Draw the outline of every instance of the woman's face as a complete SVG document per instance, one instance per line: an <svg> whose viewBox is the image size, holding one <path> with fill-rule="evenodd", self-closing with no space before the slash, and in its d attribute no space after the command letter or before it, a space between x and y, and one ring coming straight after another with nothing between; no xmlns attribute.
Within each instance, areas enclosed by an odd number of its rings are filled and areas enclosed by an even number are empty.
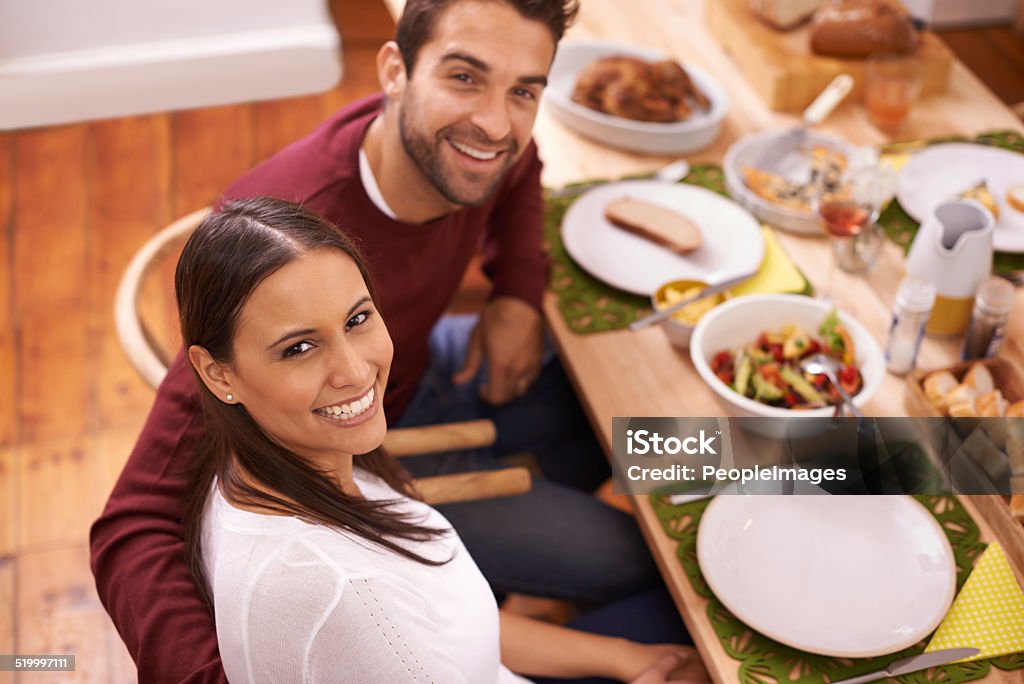
<svg viewBox="0 0 1024 684"><path fill-rule="evenodd" d="M234 362L225 372L236 402L243 404L257 423L277 442L300 456L314 460L322 455L367 453L380 445L387 430L382 402L394 350L384 322L375 309L359 269L348 255L330 248L304 254L269 276L255 289L241 311L234 344Z"/></svg>

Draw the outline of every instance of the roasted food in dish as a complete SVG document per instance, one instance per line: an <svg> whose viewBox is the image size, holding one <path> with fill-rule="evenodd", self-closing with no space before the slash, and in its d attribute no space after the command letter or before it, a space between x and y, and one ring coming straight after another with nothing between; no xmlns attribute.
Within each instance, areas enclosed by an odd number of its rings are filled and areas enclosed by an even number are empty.
<svg viewBox="0 0 1024 684"><path fill-rule="evenodd" d="M828 191L835 191L838 187L847 165L846 156L841 151L818 145L810 149L810 178L804 183L795 182L773 173L752 167L744 167L743 174L747 187L757 195L773 203L800 211L810 211L815 188L819 186Z"/></svg>
<svg viewBox="0 0 1024 684"><path fill-rule="evenodd" d="M615 116L634 120L665 123L685 120L694 114L695 110L708 111L711 105L709 99L696 85L682 66L671 60L650 63L631 56L611 56L594 60L583 69L577 80L572 97L574 101L591 109Z"/></svg>

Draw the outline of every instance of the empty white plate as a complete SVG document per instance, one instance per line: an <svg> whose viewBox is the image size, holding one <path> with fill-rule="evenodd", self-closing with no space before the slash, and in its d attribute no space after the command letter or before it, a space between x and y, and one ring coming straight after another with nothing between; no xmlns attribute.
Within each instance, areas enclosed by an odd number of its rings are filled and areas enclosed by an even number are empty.
<svg viewBox="0 0 1024 684"><path fill-rule="evenodd" d="M955 560L947 537L933 516L915 499L904 496L761 496L718 496L704 511L698 532L697 549L701 571L714 594L739 619L762 634L803 651L836 657L872 657L892 653L914 644L933 631L947 613L955 592Z"/></svg>
<svg viewBox="0 0 1024 684"><path fill-rule="evenodd" d="M652 181L626 181L599 186L585 193L566 212L562 225L562 238L569 255L593 276L617 288L647 297L668 281L690 279L713 284L757 270L764 256L764 244L758 221L747 211L734 202L708 190L696 186ZM646 200L683 214L700 227L703 243L698 249L684 256L678 255L650 241L615 226L604 217L605 207L613 200L625 196Z"/></svg>
<svg viewBox="0 0 1024 684"><path fill-rule="evenodd" d="M984 180L998 205L1000 212L993 235L993 248L998 251L1024 254L1024 213L1013 208L1006 200L1006 192L1011 185L1024 183L1024 155L993 147L964 143L949 143L931 146L914 155L903 168L899 175L897 197L902 207L919 223L942 201L953 198Z"/></svg>

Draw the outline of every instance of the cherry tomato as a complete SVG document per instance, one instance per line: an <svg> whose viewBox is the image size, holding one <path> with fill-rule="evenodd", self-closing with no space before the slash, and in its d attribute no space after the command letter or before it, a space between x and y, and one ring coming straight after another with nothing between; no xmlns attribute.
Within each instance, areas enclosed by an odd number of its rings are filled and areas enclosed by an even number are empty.
<svg viewBox="0 0 1024 684"><path fill-rule="evenodd" d="M723 351L716 354L713 358L711 364L712 371L717 373L720 370L724 368L728 368L732 366L732 354L727 351Z"/></svg>
<svg viewBox="0 0 1024 684"><path fill-rule="evenodd" d="M841 368L838 374L838 379L841 386L847 393L852 395L859 390L861 382L860 374L856 368L850 365L846 365Z"/></svg>
<svg viewBox="0 0 1024 684"><path fill-rule="evenodd" d="M717 377L723 382L728 385L732 384L734 380L734 374L732 370L728 369L724 369L716 372Z"/></svg>
<svg viewBox="0 0 1024 684"><path fill-rule="evenodd" d="M805 352L805 355L809 355L819 353L821 350L821 344L816 340L812 339L809 343Z"/></svg>
<svg viewBox="0 0 1024 684"><path fill-rule="evenodd" d="M783 400L787 407L791 408L799 403L799 399L795 393L791 391L787 391L783 396Z"/></svg>

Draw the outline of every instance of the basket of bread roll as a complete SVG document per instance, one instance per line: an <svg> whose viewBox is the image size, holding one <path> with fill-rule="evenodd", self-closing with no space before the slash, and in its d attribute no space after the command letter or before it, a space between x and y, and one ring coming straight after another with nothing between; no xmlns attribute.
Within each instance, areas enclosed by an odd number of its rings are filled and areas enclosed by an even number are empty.
<svg viewBox="0 0 1024 684"><path fill-rule="evenodd" d="M980 452L991 451L991 445L1007 456L1000 460L999 468L1010 467L1011 501L1011 512L1019 521L1024 522L1024 372L1012 362L996 356L989 359L958 364L944 369L929 371L916 370L908 378L907 407L910 415L961 418L1004 418L1016 420L984 421L966 437L964 448ZM985 442L985 448L980 447L979 442Z"/></svg>

